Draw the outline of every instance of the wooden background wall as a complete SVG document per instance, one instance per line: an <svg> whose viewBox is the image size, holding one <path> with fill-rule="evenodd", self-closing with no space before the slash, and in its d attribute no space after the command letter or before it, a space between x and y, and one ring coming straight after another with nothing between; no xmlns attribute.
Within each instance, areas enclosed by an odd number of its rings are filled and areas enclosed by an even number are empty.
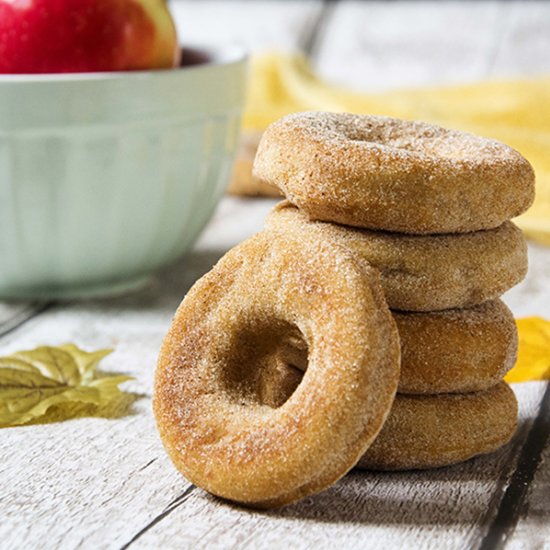
<svg viewBox="0 0 550 550"><path fill-rule="evenodd" d="M336 82L367 91L401 87L472 81L488 78L550 73L550 1L351 1L325 2L317 0L292 1L172 0L172 7L183 42L223 44L237 43L254 52L272 48L291 50L309 46L317 68L322 75ZM312 33L316 37L311 44Z"/></svg>

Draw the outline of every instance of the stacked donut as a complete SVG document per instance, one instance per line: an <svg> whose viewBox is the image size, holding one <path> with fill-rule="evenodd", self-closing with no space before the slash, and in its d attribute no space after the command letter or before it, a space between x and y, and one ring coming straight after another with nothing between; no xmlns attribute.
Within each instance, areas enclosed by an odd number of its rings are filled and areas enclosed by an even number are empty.
<svg viewBox="0 0 550 550"><path fill-rule="evenodd" d="M499 296L524 278L527 270L527 251L523 234L509 219L527 210L534 197L534 176L531 166L519 153L501 143L431 125L380 117L325 113L306 113L286 117L270 127L264 135L255 160L255 174L260 180L277 186L290 199L276 206L267 219L267 230L308 234L318 239L331 239L359 255L380 271L384 293L398 328L401 345L401 371L398 393L384 428L357 466L384 469L427 468L454 463L496 449L508 441L516 429L517 404L512 390L501 380L517 359L517 334L514 318Z"/></svg>
<svg viewBox="0 0 550 550"><path fill-rule="evenodd" d="M382 469L424 468L446 465L497 449L512 437L518 416L514 394L501 379L515 361L517 337L513 316L498 296L524 278L527 266L525 241L520 231L509 219L523 212L533 200L534 178L530 165L516 151L500 143L425 124L378 117L323 113L303 113L281 119L264 133L255 162L255 177L282 190L288 200L278 204L268 217L265 230L228 252L217 265L194 285L178 309L160 352L155 384L154 409L161 438L176 467L194 483L216 495L256 507L271 507L287 504L328 487L355 466Z"/></svg>

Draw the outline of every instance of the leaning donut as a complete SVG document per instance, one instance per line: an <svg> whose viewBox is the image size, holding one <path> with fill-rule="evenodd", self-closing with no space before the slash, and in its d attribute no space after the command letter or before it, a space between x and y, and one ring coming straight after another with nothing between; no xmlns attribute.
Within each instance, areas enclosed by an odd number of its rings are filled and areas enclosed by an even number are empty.
<svg viewBox="0 0 550 550"><path fill-rule="evenodd" d="M468 232L497 227L505 221L522 213L530 206L534 198L534 173L529 163L516 151L500 142L424 123L399 120L387 117L317 112L307 112L286 116L268 127L261 140L254 164L254 176L282 190L288 199L314 219L373 229L422 234Z"/></svg>
<svg viewBox="0 0 550 550"><path fill-rule="evenodd" d="M293 206L286 200L275 206L266 221L266 229L274 231L307 236L316 239L331 239L361 257L380 270L382 285L390 308L409 311L429 311L469 307L497 297L521 281L527 272L527 245L521 230L511 222L506 222L494 229L458 235L405 235L386 232L355 229L330 223L310 221L305 214Z"/></svg>
<svg viewBox="0 0 550 550"><path fill-rule="evenodd" d="M207 274L194 285L178 309L160 352L155 384L154 409L161 438L174 464L190 481L216 495L260 508L283 505L328 487L352 468L379 432L391 407L399 375L399 347L397 331L385 302L376 271L328 241L262 233L234 248ZM277 402L265 387L278 379L277 371L282 367L280 351L288 340L303 340L308 346L308 369L292 395Z"/></svg>

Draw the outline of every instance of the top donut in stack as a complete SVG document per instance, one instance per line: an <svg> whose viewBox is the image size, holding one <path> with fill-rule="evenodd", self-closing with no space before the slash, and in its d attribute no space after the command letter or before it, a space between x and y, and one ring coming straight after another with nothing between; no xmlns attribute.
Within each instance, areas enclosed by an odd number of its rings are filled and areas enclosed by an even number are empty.
<svg viewBox="0 0 550 550"><path fill-rule="evenodd" d="M452 463L499 447L513 435L518 414L514 395L501 380L516 360L517 334L511 311L497 298L524 278L527 270L527 247L521 231L509 220L527 210L534 198L534 173L529 163L515 150L499 142L419 122L412 122L383 117L314 112L291 115L270 126L260 142L253 170L259 180L277 186L289 200L278 204L267 219L267 229L334 241L353 252L380 270L382 285L399 330L402 351L399 393L385 428L360 465L383 468L429 467ZM442 433L455 440L441 444ZM423 426L410 420L426 416ZM426 429L429 419L437 417L431 429ZM412 400L402 394L422 394Z"/></svg>
<svg viewBox="0 0 550 550"><path fill-rule="evenodd" d="M290 115L271 125L263 135L254 163L254 174L259 180L277 186L291 202L313 219L338 223L356 227L413 234L463 233L494 228L525 211L534 200L534 174L531 166L517 151L499 142L425 123L405 121L386 117L330 113L312 112Z"/></svg>

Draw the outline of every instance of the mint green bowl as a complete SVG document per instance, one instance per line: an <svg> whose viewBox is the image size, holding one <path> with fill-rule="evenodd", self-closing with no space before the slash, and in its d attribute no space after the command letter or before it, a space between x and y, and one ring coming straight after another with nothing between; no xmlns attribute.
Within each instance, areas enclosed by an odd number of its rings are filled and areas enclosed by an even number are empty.
<svg viewBox="0 0 550 550"><path fill-rule="evenodd" d="M229 178L237 144L244 97L246 59L242 51L184 50L184 55L196 64L172 70L139 72L56 75L0 76L0 298L70 298L119 293L142 285L155 269L177 259L192 246L223 194Z"/></svg>

